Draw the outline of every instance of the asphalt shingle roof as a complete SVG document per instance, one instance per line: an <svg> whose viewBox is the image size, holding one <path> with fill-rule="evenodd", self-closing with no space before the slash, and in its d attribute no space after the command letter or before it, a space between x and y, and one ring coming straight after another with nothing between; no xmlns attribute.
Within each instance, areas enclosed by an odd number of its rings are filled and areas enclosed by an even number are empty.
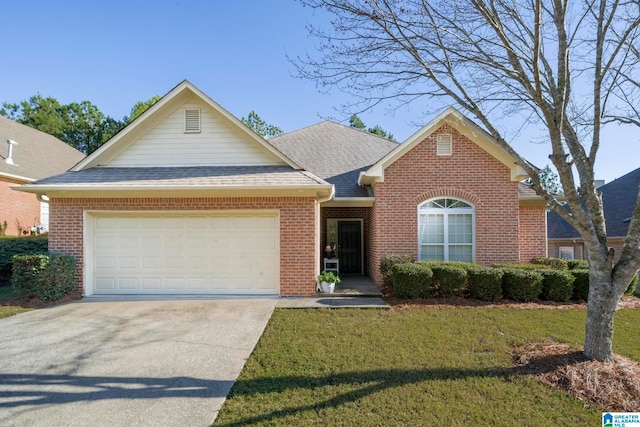
<svg viewBox="0 0 640 427"><path fill-rule="evenodd" d="M32 185L56 185L114 187L112 188L170 186L217 186L240 187L262 186L267 187L290 186L310 186L327 184L320 179L308 173L285 166L200 166L196 167L100 167L74 172L70 172L36 181Z"/></svg>
<svg viewBox="0 0 640 427"><path fill-rule="evenodd" d="M271 144L306 170L334 185L336 189L336 197L370 197L368 189L358 186L358 177L360 172L366 170L396 147L397 143L361 130L330 121L326 121L269 139Z"/></svg>
<svg viewBox="0 0 640 427"><path fill-rule="evenodd" d="M85 157L85 155L64 142L50 135L0 116L0 173L14 175L31 179L38 179L53 175L59 174L69 169ZM12 157L14 164L9 164L5 162L8 150L7 139L15 140L19 144L13 148Z"/></svg>
<svg viewBox="0 0 640 427"><path fill-rule="evenodd" d="M602 192L604 213L606 221L607 235L610 237L626 237L629 225L629 220L633 213L640 184L640 168L598 188ZM558 215L554 212L549 212L547 220L548 238L579 238L580 236L578 232Z"/></svg>

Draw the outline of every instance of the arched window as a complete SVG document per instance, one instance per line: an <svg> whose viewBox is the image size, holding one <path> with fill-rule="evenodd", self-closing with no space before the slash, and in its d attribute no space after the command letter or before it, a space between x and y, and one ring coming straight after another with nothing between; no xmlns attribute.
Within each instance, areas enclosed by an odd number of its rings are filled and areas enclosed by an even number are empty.
<svg viewBox="0 0 640 427"><path fill-rule="evenodd" d="M437 198L426 201L418 206L418 259L425 261L452 261L473 262L475 258L475 207L470 203L461 199L451 198Z"/></svg>

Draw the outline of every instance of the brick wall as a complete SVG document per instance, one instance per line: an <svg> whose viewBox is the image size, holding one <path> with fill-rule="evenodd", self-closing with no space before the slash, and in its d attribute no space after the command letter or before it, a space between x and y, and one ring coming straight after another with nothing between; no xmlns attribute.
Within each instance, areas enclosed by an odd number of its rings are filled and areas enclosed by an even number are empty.
<svg viewBox="0 0 640 427"><path fill-rule="evenodd" d="M533 257L542 256L547 256L547 245L546 209L545 205L533 205L531 206L520 206L519 223L520 262L529 262Z"/></svg>
<svg viewBox="0 0 640 427"><path fill-rule="evenodd" d="M367 257L370 251L370 244L369 240L370 230L370 224L369 219L371 208L363 207L356 208L354 207L329 207L321 209L321 252L320 257L324 258L324 249L328 243L327 240L327 219L363 219L363 241L364 261L364 274L369 276L369 263Z"/></svg>
<svg viewBox="0 0 640 427"><path fill-rule="evenodd" d="M40 221L40 203L34 194L26 193L12 190L10 187L18 186L23 184L9 181L0 180L0 225L6 220L7 224L6 234L13 236L19 235L19 226L23 229L30 230L35 223Z"/></svg>
<svg viewBox="0 0 640 427"><path fill-rule="evenodd" d="M379 285L383 282L378 268L381 257L388 253L409 253L418 258L417 206L430 198L449 196L467 200L475 206L476 262L487 265L497 262L518 262L520 258L519 249L519 216L518 183L510 181L510 171L506 166L445 123L441 128L428 137L387 168L384 173L384 182L374 185L376 201L370 218L371 240L370 268L371 276ZM452 134L453 156L436 156L436 136L443 133ZM545 230L540 230L544 238Z"/></svg>
<svg viewBox="0 0 640 427"><path fill-rule="evenodd" d="M71 254L78 260L78 270L79 290L82 291L83 264L83 210L107 211L112 210L126 211L197 210L264 209L278 209L280 214L280 296L306 296L315 294L316 276L319 269L319 250L316 246L318 225L317 210L317 201L313 198L275 197L273 198L93 198L53 198L50 202L49 249L53 251Z"/></svg>

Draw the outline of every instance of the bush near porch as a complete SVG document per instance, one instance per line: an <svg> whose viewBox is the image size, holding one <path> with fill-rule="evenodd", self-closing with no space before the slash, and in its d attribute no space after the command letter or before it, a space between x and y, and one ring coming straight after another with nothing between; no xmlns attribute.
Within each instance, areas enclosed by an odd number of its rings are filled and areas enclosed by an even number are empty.
<svg viewBox="0 0 640 427"><path fill-rule="evenodd" d="M498 300L503 297L522 302L540 300L563 302L570 300L586 301L588 297L589 281L588 270L583 269L585 262L568 262L562 259L537 257L530 263L498 263L489 268L472 263L450 262L411 262L411 254L391 254L382 258L380 269L397 297L402 298L418 298L459 296L487 301ZM629 285L626 295L633 295L636 290L638 279L637 274Z"/></svg>

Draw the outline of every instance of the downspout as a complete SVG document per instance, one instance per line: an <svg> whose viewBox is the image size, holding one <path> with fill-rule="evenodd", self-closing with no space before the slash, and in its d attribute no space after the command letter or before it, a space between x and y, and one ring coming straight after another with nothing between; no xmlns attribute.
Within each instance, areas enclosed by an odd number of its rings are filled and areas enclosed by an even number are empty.
<svg viewBox="0 0 640 427"><path fill-rule="evenodd" d="M321 210L320 205L334 198L335 192L335 186L331 185L331 190L328 196L322 198L320 197L317 198L316 215L317 220L316 225L316 234L315 257L315 266L316 276L320 273L321 243ZM315 288L316 290L319 284L316 281Z"/></svg>

